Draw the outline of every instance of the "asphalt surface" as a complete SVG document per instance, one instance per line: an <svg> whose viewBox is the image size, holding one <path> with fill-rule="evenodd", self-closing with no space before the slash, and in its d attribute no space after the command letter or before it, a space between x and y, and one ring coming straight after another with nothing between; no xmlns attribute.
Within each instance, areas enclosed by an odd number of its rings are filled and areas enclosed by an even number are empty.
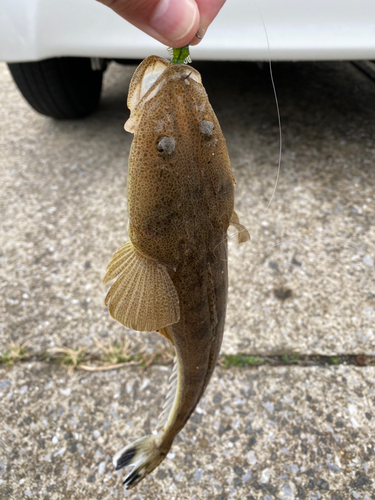
<svg viewBox="0 0 375 500"><path fill-rule="evenodd" d="M120 479L111 464L111 456L128 441L142 436L153 427L167 389L168 366L127 367L115 372L69 374L57 365L32 360L1 368L0 497L15 499L27 497L49 499L172 498L263 499L374 499L374 368L369 366L218 368L198 410L176 440L169 458L133 492L123 493ZM274 64L274 75L281 111L283 146L282 162L275 194L267 211L277 178L278 152L278 121L267 64L196 63L226 138L236 181L236 211L251 233L251 242L238 246L235 235L229 239L230 288L223 353L310 355L321 354L330 356L375 354L375 112L375 83L347 62ZM16 90L5 65L0 64L0 190L1 231L0 236L0 353L6 353L9 343L27 343L27 350L37 356L59 346L96 351L95 339L115 343L124 333L134 345L145 343L148 354L167 348L155 333L141 334L125 329L109 317L101 281L110 256L126 239L126 163L132 136L124 131L127 87L135 66L111 65L106 73L100 110L84 120L58 122L34 113Z"/></svg>

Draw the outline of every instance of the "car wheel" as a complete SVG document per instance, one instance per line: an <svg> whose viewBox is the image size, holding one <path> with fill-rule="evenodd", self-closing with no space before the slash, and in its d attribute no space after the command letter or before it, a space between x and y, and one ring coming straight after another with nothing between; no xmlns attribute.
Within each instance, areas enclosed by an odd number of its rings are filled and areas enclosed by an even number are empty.
<svg viewBox="0 0 375 500"><path fill-rule="evenodd" d="M7 65L18 88L28 103L37 111L42 114L58 119L70 119L81 118L93 112L99 104L104 68L94 71L91 66L90 58L68 57L60 57L33 62L13 63Z"/></svg>

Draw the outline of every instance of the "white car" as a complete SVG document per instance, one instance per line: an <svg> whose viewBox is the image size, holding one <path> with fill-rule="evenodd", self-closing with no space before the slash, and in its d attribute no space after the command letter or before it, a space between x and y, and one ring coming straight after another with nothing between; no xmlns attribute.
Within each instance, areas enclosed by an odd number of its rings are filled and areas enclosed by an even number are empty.
<svg viewBox="0 0 375 500"><path fill-rule="evenodd" d="M39 112L55 118L77 118L89 114L97 107L100 97L102 76L108 61L117 60L142 59L152 54L167 56L165 47L125 21L107 7L93 0L0 0L0 60L7 61L14 80L27 101ZM192 59L223 60L270 60L375 60L375 0L228 0L210 27L200 45L191 49Z"/></svg>

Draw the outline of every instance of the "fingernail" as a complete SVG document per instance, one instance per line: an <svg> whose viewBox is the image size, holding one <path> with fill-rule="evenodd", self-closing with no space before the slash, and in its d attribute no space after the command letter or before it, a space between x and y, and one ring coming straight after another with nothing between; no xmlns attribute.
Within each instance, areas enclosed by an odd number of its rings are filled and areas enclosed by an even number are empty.
<svg viewBox="0 0 375 500"><path fill-rule="evenodd" d="M199 44L205 35L207 30L208 23L205 23L205 19L201 16L200 21L200 26L199 26L195 35L195 36L190 43L190 45L194 45L192 46ZM202 27L205 26L207 27Z"/></svg>
<svg viewBox="0 0 375 500"><path fill-rule="evenodd" d="M162 37L172 42L177 42L184 39L190 32L196 23L198 15L199 15L197 6L194 0L161 0L155 10L150 22L150 26Z"/></svg>

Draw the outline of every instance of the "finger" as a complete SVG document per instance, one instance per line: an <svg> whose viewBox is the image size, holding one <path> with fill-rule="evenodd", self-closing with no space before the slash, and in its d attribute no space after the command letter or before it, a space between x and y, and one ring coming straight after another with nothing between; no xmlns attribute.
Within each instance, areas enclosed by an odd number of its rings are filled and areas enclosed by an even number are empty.
<svg viewBox="0 0 375 500"><path fill-rule="evenodd" d="M189 43L197 31L199 24L199 11L195 0L97 0L111 8L118 14L135 26L159 41L168 46L175 47L181 47Z"/></svg>
<svg viewBox="0 0 375 500"><path fill-rule="evenodd" d="M199 9L200 15L200 20L199 27L196 34L197 34L191 42L191 45L195 45L199 43L206 33L207 29L218 13L225 2L225 0L196 0Z"/></svg>

